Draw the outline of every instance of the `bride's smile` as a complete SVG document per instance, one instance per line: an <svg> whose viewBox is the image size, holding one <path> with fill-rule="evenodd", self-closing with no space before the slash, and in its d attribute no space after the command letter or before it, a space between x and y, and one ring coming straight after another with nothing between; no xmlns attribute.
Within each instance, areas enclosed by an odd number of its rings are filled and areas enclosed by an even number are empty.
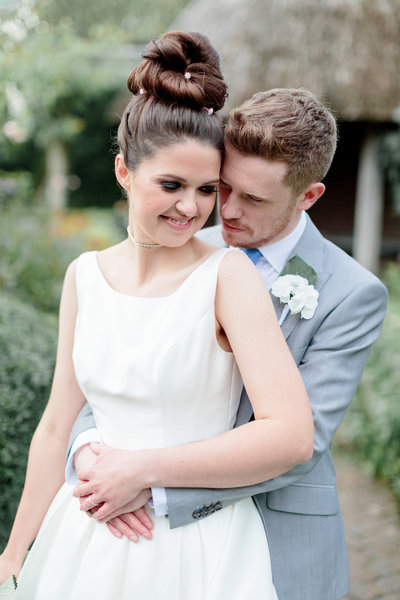
<svg viewBox="0 0 400 600"><path fill-rule="evenodd" d="M221 159L220 152L211 146L197 141L184 139L183 141L160 149L150 158L143 160L134 172L128 170L121 154L116 157L116 174L119 182L127 192L129 207L129 227L137 242L149 244L159 244L164 247L175 247L183 245L205 224L214 206L217 192Z"/></svg>

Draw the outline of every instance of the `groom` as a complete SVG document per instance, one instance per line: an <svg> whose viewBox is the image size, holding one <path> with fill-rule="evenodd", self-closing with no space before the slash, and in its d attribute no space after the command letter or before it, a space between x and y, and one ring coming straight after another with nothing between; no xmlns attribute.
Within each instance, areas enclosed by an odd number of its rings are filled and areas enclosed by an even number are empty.
<svg viewBox="0 0 400 600"><path fill-rule="evenodd" d="M271 556L274 583L280 600L338 600L349 591L345 537L337 495L335 471L330 450L331 442L357 387L372 344L378 336L385 313L387 295L384 286L372 275L341 250L322 237L305 212L323 193L326 187L321 182L329 168L335 151L337 136L335 118L312 94L303 89L277 89L257 94L229 115L226 130L226 152L221 172L219 207L221 225L202 230L200 237L217 245L227 245L256 250L251 257L269 289L280 273L301 274L316 278L315 288L319 291L318 304L311 319L291 313L287 305L272 297L284 336L305 382L312 408L315 426L314 456L311 460L272 480L256 485L229 490L166 489L166 496L169 520L172 528L192 522L243 498L253 496L265 525ZM253 417L251 406L244 389L236 423L239 427ZM297 259L285 266L293 256Z"/></svg>

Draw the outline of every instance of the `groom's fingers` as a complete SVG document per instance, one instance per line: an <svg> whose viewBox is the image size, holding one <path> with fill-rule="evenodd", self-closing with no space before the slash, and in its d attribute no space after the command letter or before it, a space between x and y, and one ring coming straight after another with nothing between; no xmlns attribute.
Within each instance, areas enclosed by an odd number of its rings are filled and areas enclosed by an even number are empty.
<svg viewBox="0 0 400 600"><path fill-rule="evenodd" d="M139 537L120 517L116 517L108 522L106 524L110 531L115 537L120 538L123 536L125 536L135 543L139 541Z"/></svg>
<svg viewBox="0 0 400 600"><path fill-rule="evenodd" d="M73 495L74 497L89 496L93 493L92 484L88 481L81 480L76 486L74 490ZM80 478L80 473L78 473L78 477Z"/></svg>
<svg viewBox="0 0 400 600"><path fill-rule="evenodd" d="M149 540L152 538L152 534L150 530L141 520L132 513L128 513L112 519L106 523L112 533L117 537L125 536L134 542L137 542L140 536L144 537Z"/></svg>
<svg viewBox="0 0 400 600"><path fill-rule="evenodd" d="M138 510L132 512L143 524L146 528L151 529L154 527L153 522L147 513L145 507L143 507Z"/></svg>
<svg viewBox="0 0 400 600"><path fill-rule="evenodd" d="M152 537L151 529L154 525L147 515L145 509L141 509L133 513L129 513L121 515L120 519L124 522L129 526L131 530L147 539L151 539Z"/></svg>

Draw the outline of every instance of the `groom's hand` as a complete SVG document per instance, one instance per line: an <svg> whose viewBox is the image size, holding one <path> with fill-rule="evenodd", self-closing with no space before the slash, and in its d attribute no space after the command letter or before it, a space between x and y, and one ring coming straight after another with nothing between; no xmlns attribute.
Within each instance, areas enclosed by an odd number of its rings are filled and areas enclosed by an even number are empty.
<svg viewBox="0 0 400 600"><path fill-rule="evenodd" d="M120 509L126 511L121 514L109 520L106 524L111 532L117 537L127 536L131 541L136 542L139 540L139 536L142 536L149 540L152 539L151 529L153 528L153 523L151 519L148 515L144 506L136 510L132 510L137 504L145 499L146 503L151 497L151 490L143 490L140 495L142 499L137 498Z"/></svg>

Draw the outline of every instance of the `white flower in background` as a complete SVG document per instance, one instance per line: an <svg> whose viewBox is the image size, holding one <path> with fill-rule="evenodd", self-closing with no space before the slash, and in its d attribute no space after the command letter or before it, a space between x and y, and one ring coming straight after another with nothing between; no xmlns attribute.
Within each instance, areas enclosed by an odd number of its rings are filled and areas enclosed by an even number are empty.
<svg viewBox="0 0 400 600"><path fill-rule="evenodd" d="M28 106L25 97L17 85L14 81L7 81L5 84L5 93L7 104L8 111L11 116L15 119L21 115L27 110Z"/></svg>
<svg viewBox="0 0 400 600"><path fill-rule="evenodd" d="M31 128L31 119L28 104L24 95L18 87L16 83L12 81L5 81L5 96L7 104L7 108L10 119L4 124L3 129L4 134L14 143L23 143L28 139Z"/></svg>
<svg viewBox="0 0 400 600"><path fill-rule="evenodd" d="M9 138L12 142L17 143L21 143L25 142L27 138L26 134L16 121L10 120L5 123L3 127L3 131L7 138Z"/></svg>
<svg viewBox="0 0 400 600"><path fill-rule="evenodd" d="M313 286L309 284L307 279L298 275L287 274L279 277L271 286L271 293L275 296L279 298L281 302L287 304L291 314L296 314L300 313L300 316L305 319L309 319L313 316L318 303L319 292Z"/></svg>
<svg viewBox="0 0 400 600"><path fill-rule="evenodd" d="M20 21L12 20L8 20L3 22L0 26L1 32L16 42L20 42L24 40L27 35L27 31L23 25Z"/></svg>

